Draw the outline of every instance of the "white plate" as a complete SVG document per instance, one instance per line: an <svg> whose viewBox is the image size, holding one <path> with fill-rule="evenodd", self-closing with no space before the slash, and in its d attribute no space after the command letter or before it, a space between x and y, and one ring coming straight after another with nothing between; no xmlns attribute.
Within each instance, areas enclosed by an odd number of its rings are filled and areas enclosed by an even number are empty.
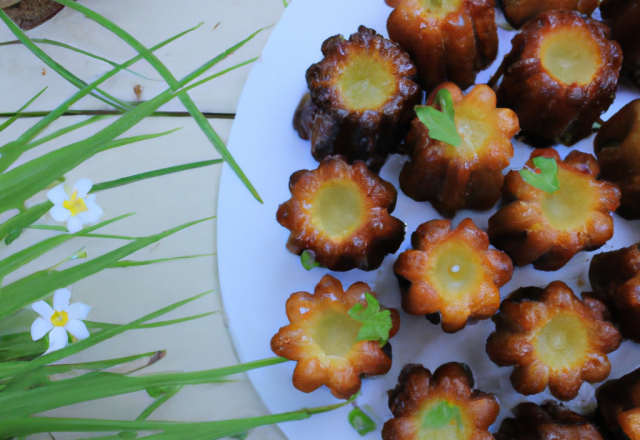
<svg viewBox="0 0 640 440"><path fill-rule="evenodd" d="M219 197L218 250L222 294L232 336L242 362L271 357L270 338L286 323L285 302L292 292L312 291L322 276L331 272L325 269L304 270L297 257L286 250L285 245L289 232L277 223L275 216L278 205L289 199L288 181L291 174L299 169L315 169L318 163L311 157L309 142L301 140L292 127L292 116L300 98L306 90L305 72L309 65L321 59L320 46L327 37L340 33L348 37L361 23L386 35L386 21L391 9L380 0L296 0L289 7L267 43L261 59L254 66L243 92L228 146L263 198L264 204L257 203L225 164ZM422 318L401 313L401 329L393 340L393 367L386 376L363 381L362 394L357 400L360 405L369 404L378 416L378 430L366 438L378 438L383 422L392 417L387 405L387 390L394 388L402 366L409 362L417 362L432 370L449 361L465 362L472 368L478 389L496 394L501 402L500 421L517 402L527 400L513 391L508 379L513 368L499 368L490 361L484 350L486 339L495 327L489 319L450 336ZM251 372L249 376L268 408L275 413L339 402L324 387L310 394L301 393L292 386L291 377L295 363L288 363ZM588 265L593 253L580 253L561 271L548 273L534 270L531 266L515 269L513 280L502 289L502 296L521 286L543 286L554 280L563 280L578 292L588 290ZM281 428L291 440L325 440L329 435L341 439L361 439L347 422L350 406L303 421L282 424ZM369 272L331 273L346 286L364 280L378 293L382 304L400 309L400 292L391 268L397 256L387 256L380 270ZM398 253L410 247L409 237L420 223L439 217L429 203L417 203L399 192L397 207L393 215L407 222L406 239ZM610 356L613 364L611 378L619 377L640 365L640 348L626 341L621 348ZM640 225L615 218L615 237L599 251L631 245L640 239ZM479 75L477 83L486 82L510 47L511 33L500 30L500 54L490 69ZM405 158L393 155L382 170L381 176L398 187L398 176ZM461 211L454 219L454 224L470 216L479 227L486 228L488 219L495 210L484 212ZM581 410L593 402L593 387L587 384L568 406ZM512 168L521 168L532 149L516 142ZM621 90L605 120L635 96L629 90ZM592 153L593 138L588 138L572 148ZM538 402L551 397L544 393L527 399ZM558 147L563 158L571 149Z"/></svg>

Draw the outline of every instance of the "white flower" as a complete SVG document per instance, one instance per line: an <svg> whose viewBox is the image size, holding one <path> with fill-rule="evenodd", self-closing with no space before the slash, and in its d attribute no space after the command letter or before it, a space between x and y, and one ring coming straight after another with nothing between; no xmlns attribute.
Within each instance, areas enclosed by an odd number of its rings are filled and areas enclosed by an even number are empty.
<svg viewBox="0 0 640 440"><path fill-rule="evenodd" d="M65 183L57 186L47 192L47 197L55 206L49 211L53 219L59 222L67 222L67 228L70 233L75 233L81 230L84 224L96 222L103 213L102 209L95 203L95 194L88 195L92 185L91 179L79 179L72 188Z"/></svg>
<svg viewBox="0 0 640 440"><path fill-rule="evenodd" d="M64 348L68 343L67 331L73 336L79 340L86 339L90 334L86 326L81 320L86 318L91 308L90 306L80 303L69 304L71 294L68 289L59 289L54 292L53 301L53 309L49 304L44 301L38 301L32 305L32 309L40 315L33 323L31 327L31 336L34 341L41 339L49 332L49 347L45 354Z"/></svg>

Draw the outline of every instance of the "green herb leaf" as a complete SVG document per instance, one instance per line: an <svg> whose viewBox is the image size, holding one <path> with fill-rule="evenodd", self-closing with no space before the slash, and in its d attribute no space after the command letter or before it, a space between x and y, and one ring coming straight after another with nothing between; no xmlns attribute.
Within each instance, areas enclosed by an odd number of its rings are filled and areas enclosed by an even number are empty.
<svg viewBox="0 0 640 440"><path fill-rule="evenodd" d="M305 250L301 255L300 260L303 267L308 271L316 267L320 267L319 263L315 261L315 257L311 251L307 250Z"/></svg>
<svg viewBox="0 0 640 440"><path fill-rule="evenodd" d="M389 310L380 311L380 305L374 296L367 292L364 296L368 304L366 308L360 303L355 304L348 312L349 316L357 321L364 323L360 329L357 337L357 341L380 341L380 347L384 346L388 341L389 337L389 333L392 327L392 322Z"/></svg>
<svg viewBox="0 0 640 440"><path fill-rule="evenodd" d="M362 436L366 435L366 434L375 430L376 426L375 422L363 411L359 407L355 406L353 410L351 410L348 416L348 420L351 426Z"/></svg>
<svg viewBox="0 0 640 440"><path fill-rule="evenodd" d="M457 130L453 116L454 112L450 92L440 94L444 89L435 96L442 106L443 111L441 112L430 106L416 106L415 110L419 120L429 129L429 137L449 144L455 147L461 146L462 140Z"/></svg>
<svg viewBox="0 0 640 440"><path fill-rule="evenodd" d="M445 88L441 88L436 95L436 100L440 105L442 113L446 115L452 120L454 120L455 114L453 102L451 92Z"/></svg>
<svg viewBox="0 0 640 440"><path fill-rule="evenodd" d="M519 171L522 178L531 185L546 192L551 194L559 190L558 170L558 166L555 159L543 157L537 157L532 160L534 164L540 171L540 173L535 173L526 168Z"/></svg>

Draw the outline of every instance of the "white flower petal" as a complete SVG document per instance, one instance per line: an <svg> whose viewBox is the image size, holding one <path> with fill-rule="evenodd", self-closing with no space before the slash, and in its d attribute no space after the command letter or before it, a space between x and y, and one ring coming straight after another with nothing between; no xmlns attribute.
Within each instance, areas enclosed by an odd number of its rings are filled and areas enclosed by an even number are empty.
<svg viewBox="0 0 640 440"><path fill-rule="evenodd" d="M43 302L42 300L35 303L31 306L33 310L46 320L50 320L52 315L53 315L54 311L50 305L44 301Z"/></svg>
<svg viewBox="0 0 640 440"><path fill-rule="evenodd" d="M54 292L53 301L53 307L55 311L67 311L69 305L71 294L68 289L59 289Z"/></svg>
<svg viewBox="0 0 640 440"><path fill-rule="evenodd" d="M33 341L36 341L40 339L54 327L50 320L48 321L41 317L39 317L32 323L31 330L31 336Z"/></svg>
<svg viewBox="0 0 640 440"><path fill-rule="evenodd" d="M88 208L88 204L90 203L95 203L96 195L97 194L88 194L84 199L85 204L86 204Z"/></svg>
<svg viewBox="0 0 640 440"><path fill-rule="evenodd" d="M54 205L49 212L51 216L55 221L59 222L63 222L67 221L71 214L71 212L67 209L60 205Z"/></svg>
<svg viewBox="0 0 640 440"><path fill-rule="evenodd" d="M70 319L64 328L72 335L78 339L81 340L88 338L90 334L86 326L82 321L74 319Z"/></svg>
<svg viewBox="0 0 640 440"><path fill-rule="evenodd" d="M77 197L81 198L85 198L91 189L92 185L91 179L84 178L80 179L75 183L74 188L77 192Z"/></svg>
<svg viewBox="0 0 640 440"><path fill-rule="evenodd" d="M77 215L80 219L83 224L86 224L96 222L99 218L101 214L101 213L95 211L89 210L90 211L85 211L80 213Z"/></svg>
<svg viewBox="0 0 640 440"><path fill-rule="evenodd" d="M71 216L67 221L67 228L70 234L71 233L76 233L83 229L83 225L82 220L77 216Z"/></svg>
<svg viewBox="0 0 640 440"><path fill-rule="evenodd" d="M48 191L46 195L49 200L56 205L62 205L63 202L68 199L68 195L66 193L64 189L64 184L61 184Z"/></svg>
<svg viewBox="0 0 640 440"><path fill-rule="evenodd" d="M47 354L51 352L59 350L63 348L67 345L68 341L67 333L64 327L54 327L49 334L49 349L43 354Z"/></svg>
<svg viewBox="0 0 640 440"><path fill-rule="evenodd" d="M70 305L67 311L69 320L82 320L86 318L91 308L90 306L80 303L75 303Z"/></svg>

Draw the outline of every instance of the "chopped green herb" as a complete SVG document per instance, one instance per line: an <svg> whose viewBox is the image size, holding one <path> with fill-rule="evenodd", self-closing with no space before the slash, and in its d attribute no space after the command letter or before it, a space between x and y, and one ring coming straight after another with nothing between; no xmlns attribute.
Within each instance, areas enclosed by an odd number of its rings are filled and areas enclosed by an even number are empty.
<svg viewBox="0 0 640 440"><path fill-rule="evenodd" d="M389 333L392 327L392 322L389 310L380 311L380 305L374 296L367 292L365 296L367 303L366 309L362 304L356 304L349 310L348 315L357 321L364 323L360 329L357 337L357 341L380 341L380 347L384 346L388 341L389 337Z"/></svg>
<svg viewBox="0 0 640 440"><path fill-rule="evenodd" d="M315 257L313 253L309 250L305 250L301 255L300 260L303 267L308 271L316 267L318 267L321 265L319 263L315 261Z"/></svg>
<svg viewBox="0 0 640 440"><path fill-rule="evenodd" d="M416 114L421 122L429 129L429 136L434 139L447 143L455 147L461 145L462 141L455 124L455 115L452 98L450 91L446 89L441 89L436 95L436 101L440 104L442 111L439 111L432 107L428 106L415 106Z"/></svg>
<svg viewBox="0 0 640 440"><path fill-rule="evenodd" d="M440 104L442 113L443 113L453 120L454 120L455 114L453 103L452 96L449 90L445 88L440 89L436 95L436 101Z"/></svg>
<svg viewBox="0 0 640 440"><path fill-rule="evenodd" d="M352 427L362 436L366 434L375 430L376 426L375 422L364 412L360 408L356 406L348 415L348 420Z"/></svg>
<svg viewBox="0 0 640 440"><path fill-rule="evenodd" d="M526 168L519 171L522 178L531 185L546 192L551 194L555 192L559 189L558 170L558 166L554 158L537 157L533 159L534 166L539 169L541 173L535 173Z"/></svg>

